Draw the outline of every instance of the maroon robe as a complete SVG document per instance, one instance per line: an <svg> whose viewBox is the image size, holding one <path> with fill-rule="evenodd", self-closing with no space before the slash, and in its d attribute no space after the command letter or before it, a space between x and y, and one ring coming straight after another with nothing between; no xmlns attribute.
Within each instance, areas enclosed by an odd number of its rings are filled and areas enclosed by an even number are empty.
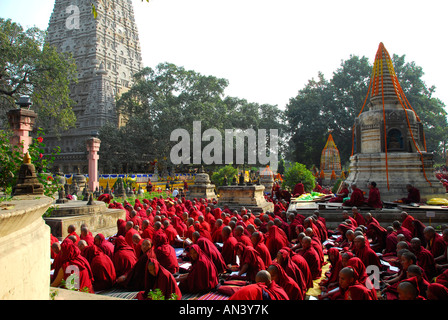
<svg viewBox="0 0 448 320"><path fill-rule="evenodd" d="M223 257L226 264L226 265L230 264L235 266L236 262L235 247L238 242L234 236L230 235L227 239L224 240L222 250L221 252Z"/></svg>
<svg viewBox="0 0 448 320"><path fill-rule="evenodd" d="M226 269L226 264L224 259L221 253L213 243L208 239L204 237L200 237L197 241L196 243L201 249L210 259L214 264L218 272L219 273L223 273Z"/></svg>
<svg viewBox="0 0 448 320"><path fill-rule="evenodd" d="M137 261L137 257L136 257L134 249L128 244L123 236L120 236L115 239L115 242L113 260L112 260L114 264L116 272L116 276L119 277L125 274L130 271L133 266Z"/></svg>
<svg viewBox="0 0 448 320"><path fill-rule="evenodd" d="M207 292L213 289L217 286L218 282L218 273L214 264L209 258L201 249L198 245L194 244L188 248L197 251L198 256L197 260L191 260L192 265L190 269L187 278L180 281L179 287L182 292L194 293L198 293Z"/></svg>
<svg viewBox="0 0 448 320"><path fill-rule="evenodd" d="M239 249L241 252L240 267L248 263L248 268L246 272L247 279L250 281L255 281L255 277L258 271L267 269L263 261L256 250L253 247L247 246L241 243L237 243L235 246L235 254Z"/></svg>
<svg viewBox="0 0 448 320"><path fill-rule="evenodd" d="M365 204L365 200L363 192L358 188L356 186L352 192L352 193L349 200L344 201L343 204L344 206L348 206L353 207L353 206L360 207L364 205Z"/></svg>
<svg viewBox="0 0 448 320"><path fill-rule="evenodd" d="M310 270L312 275L313 280L317 279L321 277L322 268L319 255L316 251L313 246L311 246L307 249L305 250L301 250L297 253L303 256L308 264Z"/></svg>
<svg viewBox="0 0 448 320"><path fill-rule="evenodd" d="M88 293L94 293L93 282L94 280L92 271L89 263L86 258L82 256L79 248L69 239L65 239L61 244L61 253L62 263L60 269L62 269L64 273L64 281L71 275L73 271L73 267L77 267L79 277L78 281L79 285L78 291L83 291L87 288ZM56 275L60 270L55 270Z"/></svg>
<svg viewBox="0 0 448 320"><path fill-rule="evenodd" d="M93 286L95 292L108 289L114 285L116 278L116 274L114 265L111 259L96 246L92 245L87 247L82 251L82 255L86 258L89 263L91 268L94 281Z"/></svg>
<svg viewBox="0 0 448 320"><path fill-rule="evenodd" d="M374 208L381 208L383 207L382 202L380 196L379 188L373 187L369 190L369 195L367 201L367 205Z"/></svg>
<svg viewBox="0 0 448 320"><path fill-rule="evenodd" d="M289 242L287 237L283 230L280 229L276 226L274 225L269 228L269 232L266 236L266 240L265 242L268 249L271 255L271 258L274 259L277 255L278 252L281 248L289 245Z"/></svg>
<svg viewBox="0 0 448 320"><path fill-rule="evenodd" d="M167 236L164 232L156 232L154 235L154 252L158 260L163 267L172 273L177 273L179 270L179 266L176 254L174 248L169 244Z"/></svg>
<svg viewBox="0 0 448 320"><path fill-rule="evenodd" d="M165 299L166 300L170 299L172 294L174 294L177 296L177 300L181 300L182 294L172 273L165 269L157 260L153 258L149 258L145 266L144 287L144 291L140 291L137 296L137 300L144 300L149 299L148 296L149 292L158 289L160 289ZM154 263L155 269L155 276L150 274L147 267L149 262Z"/></svg>
<svg viewBox="0 0 448 320"><path fill-rule="evenodd" d="M278 278L276 283L285 290L289 298L289 300L303 300L303 290L302 290L294 279L287 274L281 265L277 263L273 263L273 265L277 268L278 272Z"/></svg>

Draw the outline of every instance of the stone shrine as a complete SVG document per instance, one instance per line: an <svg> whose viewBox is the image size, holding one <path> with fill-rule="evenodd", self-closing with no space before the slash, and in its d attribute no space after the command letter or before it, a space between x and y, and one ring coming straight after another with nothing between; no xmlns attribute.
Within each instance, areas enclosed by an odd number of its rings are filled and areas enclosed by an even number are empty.
<svg viewBox="0 0 448 320"><path fill-rule="evenodd" d="M200 198L207 199L212 199L216 198L215 189L215 185L211 183L208 173L203 172L195 174L194 184L189 186L189 190L186 196L186 198L190 200L195 198L199 199Z"/></svg>
<svg viewBox="0 0 448 320"><path fill-rule="evenodd" d="M406 184L411 184L420 190L422 202L434 197L445 197L445 189L435 176L433 166L433 153L427 152L422 123L405 96L395 73L391 59L384 45L380 43L376 55L371 76L369 88L364 104L354 124L352 156L350 158L350 173L345 181L349 184L354 183L363 190L367 191L368 181L375 181L381 193L382 200L393 201L407 196Z"/></svg>

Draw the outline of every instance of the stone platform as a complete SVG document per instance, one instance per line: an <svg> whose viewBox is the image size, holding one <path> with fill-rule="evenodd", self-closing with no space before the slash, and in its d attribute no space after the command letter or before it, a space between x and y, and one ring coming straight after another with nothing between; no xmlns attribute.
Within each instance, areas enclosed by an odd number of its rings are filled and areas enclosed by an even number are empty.
<svg viewBox="0 0 448 320"><path fill-rule="evenodd" d="M226 205L228 206L230 210L239 210L243 207L250 210L254 213L264 212L269 211L273 211L275 205L271 202L267 202L264 197L264 193L265 187L262 185L232 185L230 186L224 186L218 187L219 196L218 203L219 207Z"/></svg>
<svg viewBox="0 0 448 320"><path fill-rule="evenodd" d="M101 233L106 237L114 235L117 231L117 220L121 219L125 220L126 216L125 210L119 209L109 209L105 203L101 201L94 201L92 205L87 205L87 201L72 200L67 203L61 204L53 204L54 209L51 213L51 217L44 217L45 223L50 226L52 234L60 240L64 239L68 235L67 228L70 224L75 226L78 234L80 234L81 225L86 224L93 235Z"/></svg>
<svg viewBox="0 0 448 320"><path fill-rule="evenodd" d="M423 169L421 159L419 153L400 152L389 153L387 162L388 168L386 173L386 164L385 153L379 153L357 154L350 158L350 173L345 182L349 184L354 183L361 189L367 191L367 186L370 181L375 181L380 192L382 201L394 201L408 196L407 195L406 184L410 183L415 187L420 190L421 201L424 202L432 198L446 197L446 191L442 184L434 175L432 159L432 154L428 153L422 153L426 176L423 173ZM387 187L387 175L389 180L389 191Z"/></svg>
<svg viewBox="0 0 448 320"><path fill-rule="evenodd" d="M405 211L428 226L429 225L435 226L444 224L448 224L448 208L443 208L440 206L429 206L423 205L418 207L402 205L398 205L380 209L381 210L365 207L358 207L358 211L363 215L370 212L374 218L378 220L380 224L384 227L391 225L394 220L401 221L401 212ZM342 211L346 210L351 214L353 208L335 204L328 205L328 203L308 202L291 202L288 212L295 211L306 217L313 215L315 210L319 210L320 216L326 219L327 228L331 229L335 229L339 224L343 222Z"/></svg>

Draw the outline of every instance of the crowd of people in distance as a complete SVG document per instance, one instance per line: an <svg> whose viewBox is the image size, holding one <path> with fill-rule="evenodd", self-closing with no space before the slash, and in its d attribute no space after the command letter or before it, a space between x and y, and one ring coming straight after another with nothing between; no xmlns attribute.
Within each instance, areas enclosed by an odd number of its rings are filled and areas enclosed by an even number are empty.
<svg viewBox="0 0 448 320"><path fill-rule="evenodd" d="M350 199L344 201L349 195L347 185L329 201L342 203L351 209L335 212L341 216L340 224L334 229L329 228L318 210L306 216L295 210L288 210L290 204L282 190L274 188L266 200L274 203L273 211L257 213L243 207L238 210L231 210L226 206L220 207L216 200L196 199L188 200L184 197L153 198L121 203L108 194L99 198L111 207L125 210L126 218L117 220L117 234L107 238L100 233L93 235L86 224L78 230L72 225L68 227L68 235L61 241L52 236L51 245L52 264L51 287L62 286L76 269L79 280L79 289L93 294L114 288L137 292L136 299L145 300L152 298L151 292L159 289L165 299L182 299L183 295L216 292L228 296L230 300L309 300L311 290L319 290L315 298L321 300L448 300L448 225L442 225L440 230L426 225L406 212L401 212L401 219L387 226L382 225L373 212L361 212L359 207L368 205L374 208L381 201L373 181L369 186L369 199L356 195L357 189L353 184ZM298 185L289 196L305 191ZM409 196L414 193L410 185Z"/></svg>

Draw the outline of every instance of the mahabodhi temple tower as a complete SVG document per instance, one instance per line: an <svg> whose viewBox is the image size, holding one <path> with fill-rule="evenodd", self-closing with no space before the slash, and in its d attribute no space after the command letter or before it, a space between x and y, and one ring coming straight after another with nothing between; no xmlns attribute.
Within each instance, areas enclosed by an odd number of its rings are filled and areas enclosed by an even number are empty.
<svg viewBox="0 0 448 320"><path fill-rule="evenodd" d="M375 181L380 191L382 200L392 201L407 196L406 184L412 184L421 191L421 201L446 194L444 188L435 176L433 165L433 153L427 152L424 132L422 123L407 99L399 83L393 67L392 61L384 45L380 43L375 58L368 91L361 111L355 121L353 129L353 149L350 161L350 171L346 183L356 183L359 188L366 191L368 182Z"/></svg>
<svg viewBox="0 0 448 320"><path fill-rule="evenodd" d="M55 161L54 166L64 173L75 173L79 169L81 173L87 173L86 139L97 133L102 126L109 122L119 125L120 118L115 109L115 98L130 88L132 84L132 75L142 69L142 63L140 43L133 10L132 0L56 0L49 23L47 40L49 44L54 45L60 52L71 52L77 65L78 75L78 84L72 84L70 96L74 103L73 109L77 118L76 128L64 133L60 141L50 135L46 135L46 146L51 150L57 146L61 146L61 152ZM96 18L92 11L92 3L97 13Z"/></svg>

